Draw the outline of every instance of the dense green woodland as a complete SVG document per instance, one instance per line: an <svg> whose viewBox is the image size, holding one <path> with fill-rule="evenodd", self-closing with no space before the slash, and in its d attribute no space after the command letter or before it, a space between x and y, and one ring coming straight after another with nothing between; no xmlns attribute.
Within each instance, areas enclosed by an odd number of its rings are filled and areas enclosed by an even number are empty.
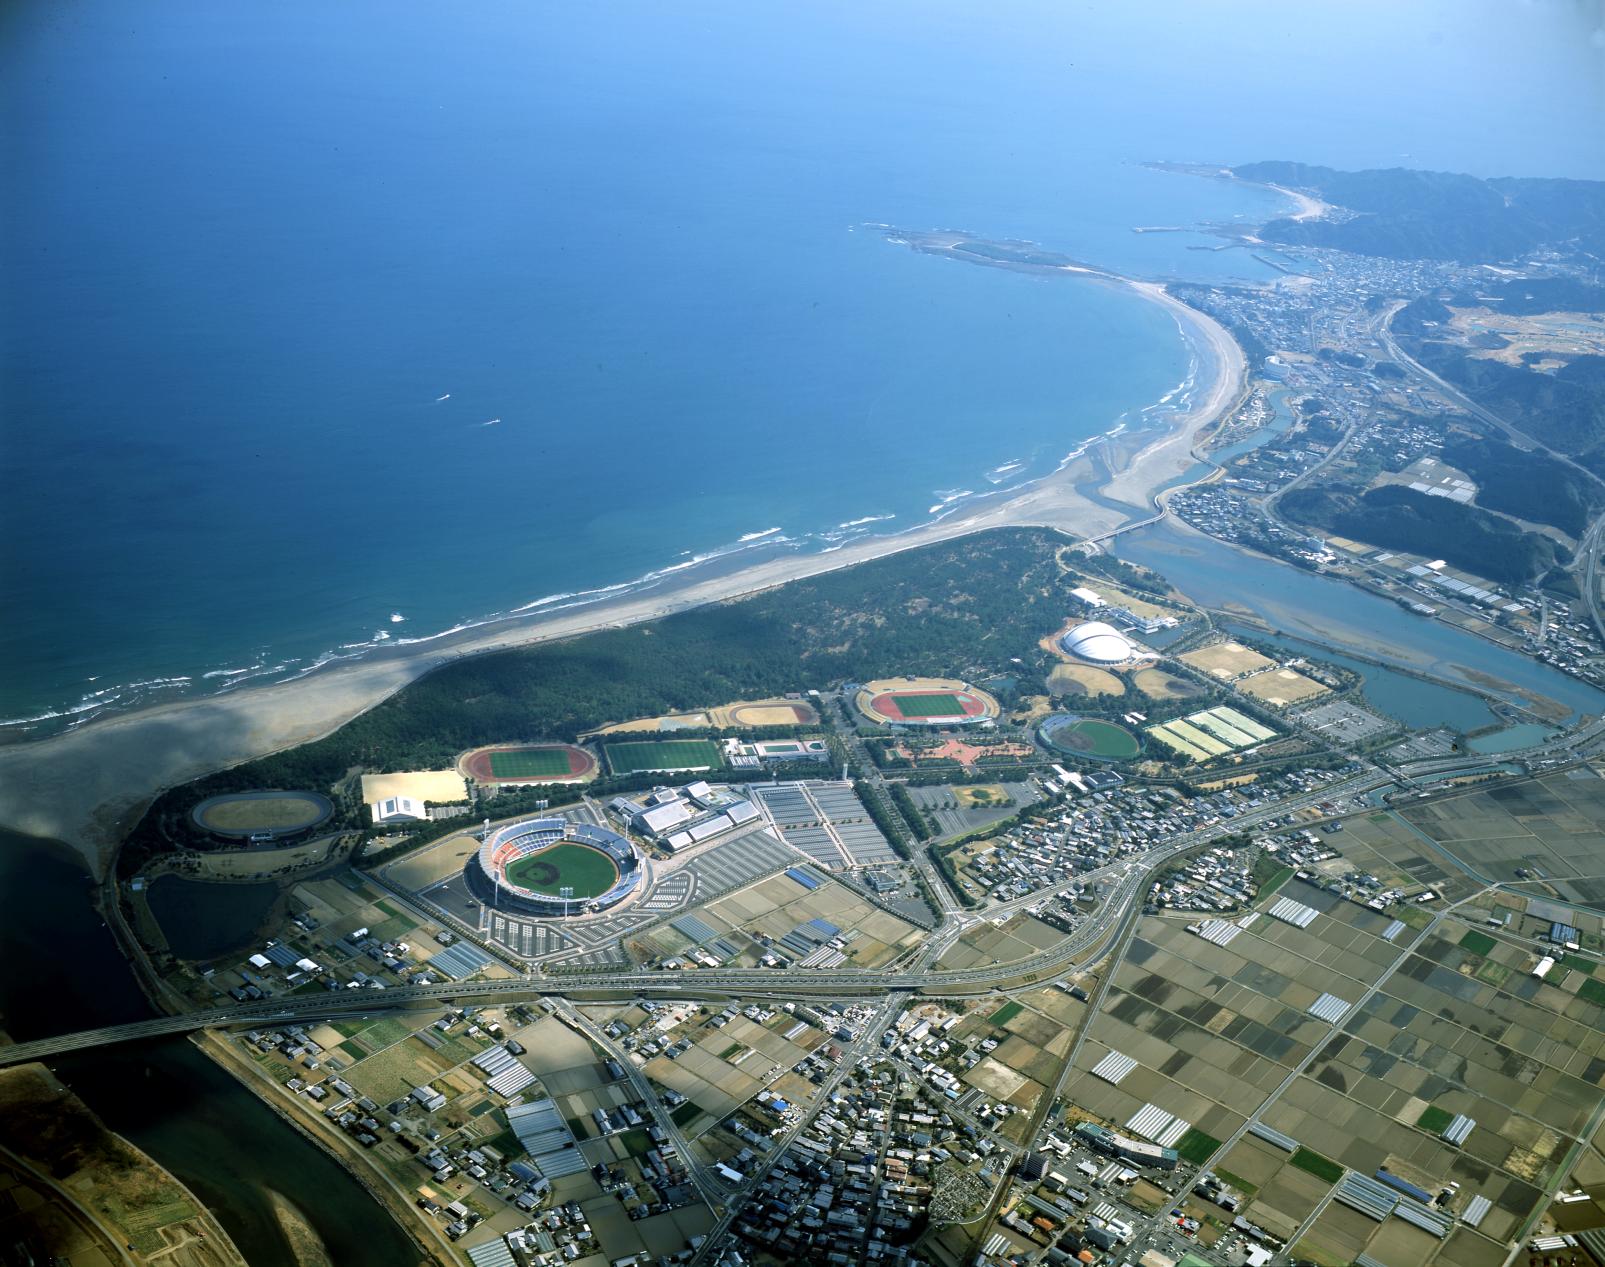
<svg viewBox="0 0 1605 1267"><path fill-rule="evenodd" d="M1049 531L1007 529L905 552L739 600L703 607L640 626L604 631L542 646L467 657L418 680L324 739L209 776L160 796L129 839L124 864L187 834L184 815L200 798L220 792L255 788L331 788L354 772L443 768L469 747L500 741L567 740L609 722L903 673L979 677L1037 653L1035 643L1062 621L1073 581L1055 560L1066 539Z"/></svg>
<svg viewBox="0 0 1605 1267"><path fill-rule="evenodd" d="M1432 297L1416 300L1397 313L1391 327L1408 353L1423 365L1463 391L1469 398L1549 448L1574 457L1590 470L1605 474L1605 356L1576 356L1558 370L1540 371L1470 355L1466 348L1439 341L1439 326L1451 318L1449 307L1477 306L1477 296L1454 296L1446 303ZM1532 289L1538 283L1509 283L1503 287L1509 298L1497 307L1524 315L1545 311L1571 311L1580 300L1596 305L1590 310L1605 311L1605 290L1572 282Z"/></svg>
<svg viewBox="0 0 1605 1267"><path fill-rule="evenodd" d="M1287 517L1331 533L1376 545L1442 559L1473 574L1516 587L1536 579L1556 564L1558 547L1549 537L1523 530L1505 518L1441 497L1430 497L1396 484L1370 490L1361 496L1340 488L1298 488L1284 495L1278 507Z"/></svg>
<svg viewBox="0 0 1605 1267"><path fill-rule="evenodd" d="M1522 450L1497 440L1453 437L1444 445L1442 460L1466 472L1478 486L1476 500L1481 506L1532 522L1551 525L1577 538L1605 504L1605 484L1544 453Z"/></svg>
<svg viewBox="0 0 1605 1267"><path fill-rule="evenodd" d="M1394 169L1378 169L1350 172L1298 163L1277 161L1246 164L1233 169L1238 178L1311 191L1326 202L1359 214L1347 219L1273 220L1259 230L1264 240L1294 245L1325 247L1393 259L1436 259L1478 263L1514 259L1548 244L1563 244L1582 253L1605 254L1605 182L1533 178L1481 178L1460 174Z"/></svg>

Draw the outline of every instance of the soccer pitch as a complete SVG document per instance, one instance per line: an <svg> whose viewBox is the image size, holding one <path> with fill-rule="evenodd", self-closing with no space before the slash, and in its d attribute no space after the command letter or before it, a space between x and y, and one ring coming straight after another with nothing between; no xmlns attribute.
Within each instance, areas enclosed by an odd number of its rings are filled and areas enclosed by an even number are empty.
<svg viewBox="0 0 1605 1267"><path fill-rule="evenodd" d="M619 872L614 862L600 851L572 843L559 843L537 853L517 859L506 867L505 874L510 883L533 892L558 897L563 887L572 887L572 896L578 900L597 896L605 892L618 880Z"/></svg>
<svg viewBox="0 0 1605 1267"><path fill-rule="evenodd" d="M954 717L967 715L961 699L956 694L912 694L908 695L893 695L892 699L900 714L905 718Z"/></svg>
<svg viewBox="0 0 1605 1267"><path fill-rule="evenodd" d="M488 753L492 775L499 779L535 777L568 777L571 772L569 754L565 749L504 749Z"/></svg>
<svg viewBox="0 0 1605 1267"><path fill-rule="evenodd" d="M702 739L639 741L607 744L605 750L610 767L615 774L687 771L718 768L722 763L719 748L713 741Z"/></svg>

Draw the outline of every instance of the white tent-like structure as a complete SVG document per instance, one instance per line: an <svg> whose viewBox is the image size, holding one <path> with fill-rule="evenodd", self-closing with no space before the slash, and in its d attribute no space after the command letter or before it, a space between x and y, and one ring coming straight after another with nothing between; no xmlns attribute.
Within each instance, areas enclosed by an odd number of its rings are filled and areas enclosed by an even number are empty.
<svg viewBox="0 0 1605 1267"><path fill-rule="evenodd" d="M1096 663L1119 663L1130 659L1135 652L1133 645L1113 627L1101 621L1090 621L1077 625L1065 634L1061 642L1064 650L1080 659Z"/></svg>

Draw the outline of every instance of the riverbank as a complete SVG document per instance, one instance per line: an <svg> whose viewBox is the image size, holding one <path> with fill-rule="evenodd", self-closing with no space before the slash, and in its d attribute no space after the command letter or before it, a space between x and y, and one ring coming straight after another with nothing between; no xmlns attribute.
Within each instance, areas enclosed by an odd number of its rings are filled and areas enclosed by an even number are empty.
<svg viewBox="0 0 1605 1267"><path fill-rule="evenodd" d="M462 656L542 642L658 618L686 608L733 599L891 554L1003 526L1045 526L1080 537L1107 536L1130 518L1077 490L1093 473L1092 461L1082 457L1023 490L968 502L965 510L901 534L866 538L829 552L781 557L718 575L697 575L695 568L655 589L552 614L535 613L426 644L378 652L371 659L332 666L295 681L160 706L95 722L65 734L0 750L0 823L26 833L72 843L97 877L105 875L118 843L156 793L215 770L318 739L440 664ZM1192 402L1167 420L1167 432L1126 461L1107 483L1119 487L1118 501L1137 507L1151 506L1157 491L1192 469L1198 436L1226 410L1242 389L1247 363L1226 329L1154 284L1112 280L1174 316L1195 358Z"/></svg>
<svg viewBox="0 0 1605 1267"><path fill-rule="evenodd" d="M417 1250L419 1267L449 1267L456 1259L433 1220L420 1219L411 1194L404 1191L346 1136L299 1100L287 1104L281 1090L259 1065L240 1053L230 1038L212 1031L202 1031L190 1037L194 1045L284 1123L338 1164L402 1229ZM334 1264L326 1246L295 1203L269 1187L266 1193L276 1219L301 1262ZM426 1229L434 1244L429 1244L420 1229Z"/></svg>
<svg viewBox="0 0 1605 1267"><path fill-rule="evenodd" d="M76 1234L59 1218L39 1222L48 1240L35 1243L65 1258L97 1251L111 1261L133 1265L159 1260L174 1267L245 1267L245 1258L206 1206L168 1170L108 1128L44 1065L32 1064L0 1071L0 1156L9 1157L26 1186L34 1186L79 1223Z"/></svg>

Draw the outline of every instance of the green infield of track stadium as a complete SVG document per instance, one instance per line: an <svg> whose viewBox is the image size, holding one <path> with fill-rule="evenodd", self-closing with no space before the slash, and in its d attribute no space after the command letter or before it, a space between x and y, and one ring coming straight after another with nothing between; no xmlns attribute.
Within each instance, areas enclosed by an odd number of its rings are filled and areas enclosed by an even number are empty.
<svg viewBox="0 0 1605 1267"><path fill-rule="evenodd" d="M569 755L567 749L506 749L491 751L488 755L492 774L495 778L504 779L539 777L551 777L568 778L571 773Z"/></svg>
<svg viewBox="0 0 1605 1267"><path fill-rule="evenodd" d="M619 878L618 868L612 860L597 850L571 843L559 843L537 853L516 860L506 867L505 874L509 883L532 892L557 897L563 887L573 887L572 897L578 900L597 896L607 891Z"/></svg>
<svg viewBox="0 0 1605 1267"><path fill-rule="evenodd" d="M723 763L719 748L713 741L704 739L634 741L606 744L605 749L609 765L614 773L619 775L657 771L668 772L718 768Z"/></svg>
<svg viewBox="0 0 1605 1267"><path fill-rule="evenodd" d="M959 717L966 716L964 704L956 694L894 694L890 698L904 718Z"/></svg>

